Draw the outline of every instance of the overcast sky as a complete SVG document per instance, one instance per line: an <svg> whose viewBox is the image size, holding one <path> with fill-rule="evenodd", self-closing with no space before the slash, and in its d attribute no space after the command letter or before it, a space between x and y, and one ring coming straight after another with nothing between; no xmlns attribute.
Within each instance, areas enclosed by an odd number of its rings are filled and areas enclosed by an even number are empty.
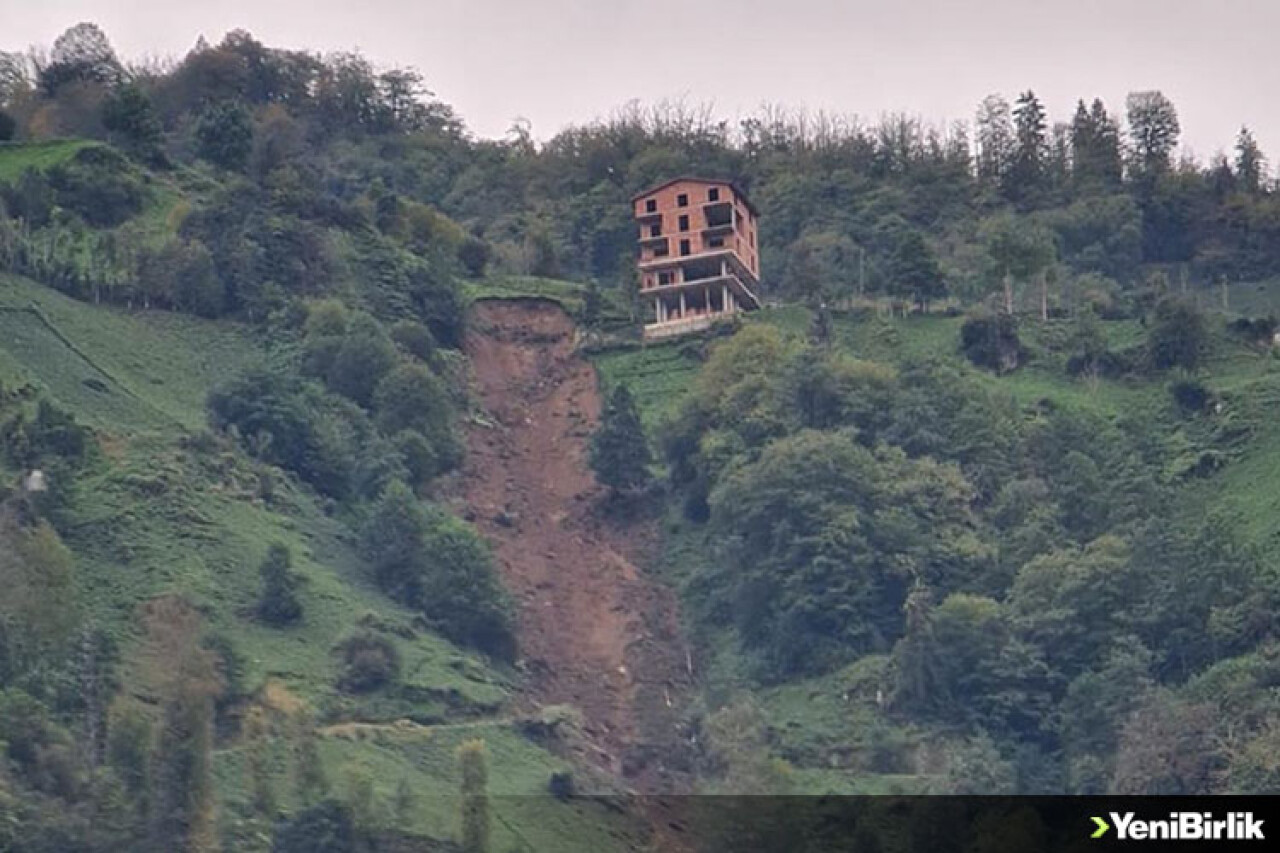
<svg viewBox="0 0 1280 853"><path fill-rule="evenodd" d="M1099 96L1118 114L1128 91L1159 87L1174 100L1181 116L1184 143L1202 158L1230 148L1241 123L1251 125L1271 160L1280 159L1280 59L1274 45L1280 29L1280 2L1269 0L1009 0L950 2L939 0L328 0L0 0L0 50L50 43L64 28L84 19L101 24L122 56L183 55L201 34L214 43L230 28L244 28L269 45L325 51L358 48L378 65L414 65L479 135L501 136L517 116L531 120L535 137L545 139L564 126L601 117L630 99L712 101L721 115L733 119L768 101L875 117L887 111L901 111L931 119L969 119L985 94L1036 90L1055 120L1067 120L1077 98Z"/></svg>

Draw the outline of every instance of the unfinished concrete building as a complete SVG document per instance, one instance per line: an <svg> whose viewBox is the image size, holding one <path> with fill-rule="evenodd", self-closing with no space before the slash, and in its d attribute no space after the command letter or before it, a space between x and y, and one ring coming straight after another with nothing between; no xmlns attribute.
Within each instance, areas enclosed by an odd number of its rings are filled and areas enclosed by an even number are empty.
<svg viewBox="0 0 1280 853"><path fill-rule="evenodd" d="M639 267L641 295L649 307L649 319L644 328L644 337L654 339L705 329L716 319L759 308L758 288L759 272L757 228L758 212L743 192L729 181L686 177L670 180L633 197L634 214L639 226Z"/></svg>

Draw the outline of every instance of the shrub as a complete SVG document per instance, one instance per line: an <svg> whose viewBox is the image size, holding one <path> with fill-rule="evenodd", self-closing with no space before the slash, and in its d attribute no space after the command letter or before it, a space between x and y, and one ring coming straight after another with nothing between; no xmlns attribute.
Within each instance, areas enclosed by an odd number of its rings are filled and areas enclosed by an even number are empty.
<svg viewBox="0 0 1280 853"><path fill-rule="evenodd" d="M1261 344L1272 344L1279 324L1275 317L1269 316L1264 318L1239 318L1233 321L1229 327L1231 331L1243 337L1250 342Z"/></svg>
<svg viewBox="0 0 1280 853"><path fill-rule="evenodd" d="M342 669L338 685L343 689L355 693L364 693L379 689L397 680L400 672L400 655L394 643L390 639L365 631L345 639L336 648Z"/></svg>
<svg viewBox="0 0 1280 853"><path fill-rule="evenodd" d="M89 225L100 228L115 227L141 211L146 194L138 173L125 157L113 149L103 146L92 146L80 150L72 159L48 170L47 175L58 204L76 213Z"/></svg>
<svg viewBox="0 0 1280 853"><path fill-rule="evenodd" d="M1204 411L1208 406L1211 399L1211 393L1206 385L1198 380L1188 378L1175 381L1170 386L1170 392L1181 409L1190 413L1196 413Z"/></svg>
<svg viewBox="0 0 1280 853"><path fill-rule="evenodd" d="M457 250L458 258L467 274L470 278L479 278L483 276L490 259L491 249L488 243L476 236L469 236L462 241Z"/></svg>
<svg viewBox="0 0 1280 853"><path fill-rule="evenodd" d="M260 619L271 625L282 626L295 622L302 616L302 607L295 592L300 579L291 569L291 554L287 546L275 542L270 548L259 570L262 581L262 587L257 610Z"/></svg>
<svg viewBox="0 0 1280 853"><path fill-rule="evenodd" d="M16 134L17 126L16 120L7 112L0 110L0 142L11 141Z"/></svg>
<svg viewBox="0 0 1280 853"><path fill-rule="evenodd" d="M436 348L436 344L430 330L424 325L415 321L403 320L394 324L390 331L391 339L404 351L425 362L431 359Z"/></svg>
<svg viewBox="0 0 1280 853"><path fill-rule="evenodd" d="M967 359L976 366L988 368L999 373L1006 373L1018 368L1026 354L1017 334L1017 322L1015 316L1005 313L973 316L966 320L961 329L961 347Z"/></svg>
<svg viewBox="0 0 1280 853"><path fill-rule="evenodd" d="M1176 298L1165 298L1156 304L1148 331L1147 342L1149 357L1153 367L1162 370L1176 367L1193 371L1200 365L1208 345L1208 327L1204 314L1191 302Z"/></svg>

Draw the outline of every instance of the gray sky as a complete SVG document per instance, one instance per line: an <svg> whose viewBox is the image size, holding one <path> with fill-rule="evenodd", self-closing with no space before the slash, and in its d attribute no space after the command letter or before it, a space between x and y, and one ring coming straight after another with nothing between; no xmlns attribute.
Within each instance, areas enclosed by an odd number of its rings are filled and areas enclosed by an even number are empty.
<svg viewBox="0 0 1280 853"><path fill-rule="evenodd" d="M1230 147L1241 123L1249 124L1272 161L1280 156L1280 112L1273 108L1280 88L1280 61L1273 44L1280 27L1280 3L1269 0L994 0L975 2L920 0L356 0L0 0L0 50L50 43L64 28L84 19L99 22L123 56L182 55L202 33L212 43L230 28L244 27L268 45L322 50L358 48L379 65L416 65L439 96L453 105L477 134L500 137L518 115L531 120L535 137L546 138L566 124L586 122L633 98L712 101L721 115L732 119L767 101L874 117L886 111L901 111L931 119L971 119L978 100L994 91L1011 98L1029 86L1047 103L1053 121L1067 119L1077 97L1101 96L1119 114L1127 91L1159 87L1178 105L1185 143L1201 158Z"/></svg>

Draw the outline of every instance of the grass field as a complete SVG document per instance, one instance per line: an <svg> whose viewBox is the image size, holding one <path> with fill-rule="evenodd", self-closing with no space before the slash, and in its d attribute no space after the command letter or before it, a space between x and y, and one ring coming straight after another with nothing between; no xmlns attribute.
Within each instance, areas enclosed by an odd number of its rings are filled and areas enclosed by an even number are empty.
<svg viewBox="0 0 1280 853"><path fill-rule="evenodd" d="M27 169L43 170L68 160L80 150L98 144L87 140L68 139L29 143L0 143L0 183L5 183L15 180Z"/></svg>
<svg viewBox="0 0 1280 853"><path fill-rule="evenodd" d="M104 428L172 425L194 431L205 424L204 401L209 388L264 357L264 350L248 329L233 322L212 322L164 311L132 311L88 305L22 278L0 274L0 369L12 375L22 371L85 421ZM109 387L105 393L85 381L95 381Z"/></svg>
<svg viewBox="0 0 1280 853"><path fill-rule="evenodd" d="M317 496L219 440L204 435L205 397L211 387L268 355L251 329L232 322L211 322L160 311L129 311L77 302L24 279L0 275L0 380L7 388L28 381L97 432L99 449L74 483L75 499L59 525L75 556L77 595L84 619L113 635L121 647L124 683L140 683L129 672L140 604L161 593L180 593L201 611L209 633L230 644L242 664L240 688L253 696L268 688L305 704L326 727L355 720L381 724L413 720L413 736L323 737L321 754L337 793L359 778L371 778L377 802L386 807L402 778L416 795L415 827L444 838L454 836L458 785L454 751L463 738L481 737L488 744L496 849L606 851L619 848L637 827L632 818L589 803L561 804L545 794L550 774L567 768L563 761L517 732L508 720L515 673L450 644L375 588L354 546L352 529L330 515ZM333 647L352 632L371 630L393 641L402 662L396 689L356 697L338 690L339 664ZM288 544L303 582L299 592L305 616L289 629L270 628L254 618L262 559L272 542ZM243 784L235 741L219 749L217 774L225 821L242 820ZM283 758L279 788L288 790L287 763Z"/></svg>

